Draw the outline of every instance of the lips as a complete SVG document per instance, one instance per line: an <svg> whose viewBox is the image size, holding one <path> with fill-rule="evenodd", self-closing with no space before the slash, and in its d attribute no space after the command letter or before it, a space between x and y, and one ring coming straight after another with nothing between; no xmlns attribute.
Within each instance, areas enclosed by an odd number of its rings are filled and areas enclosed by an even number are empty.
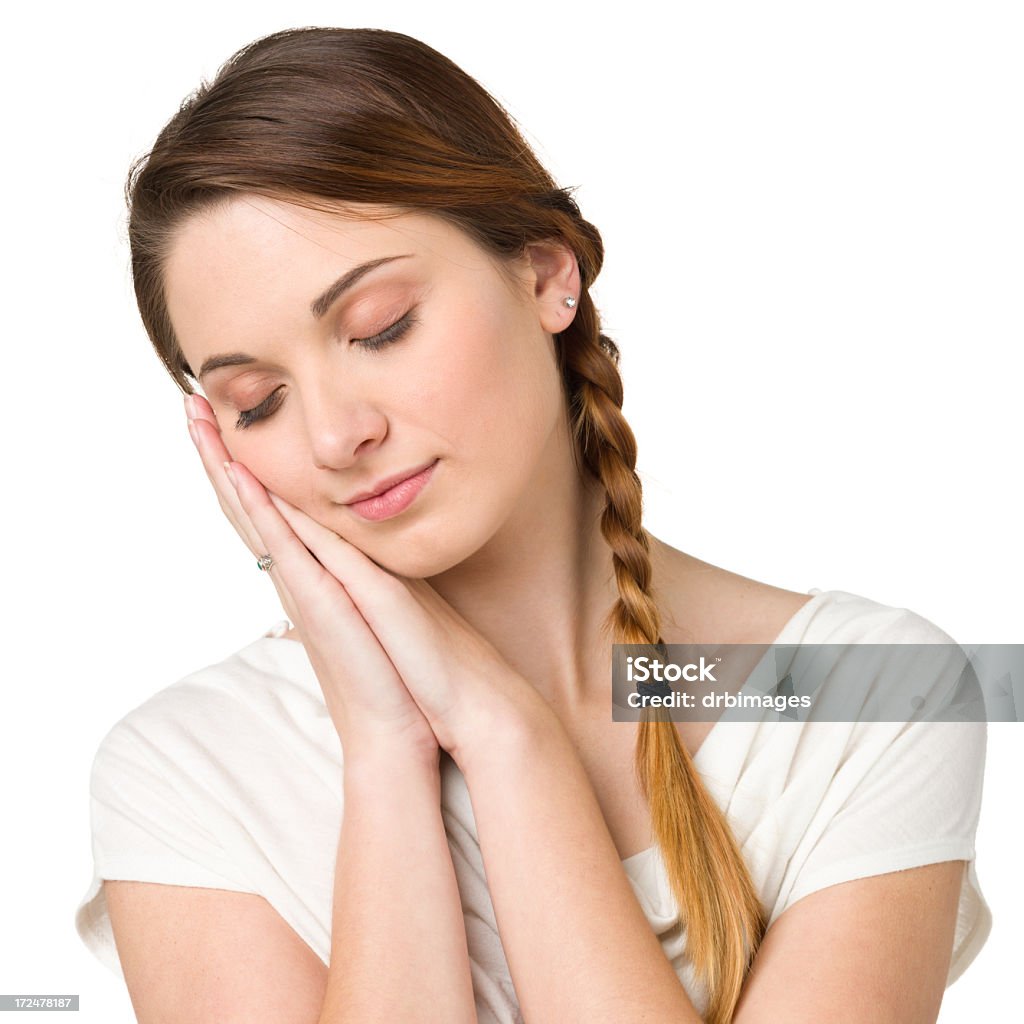
<svg viewBox="0 0 1024 1024"><path fill-rule="evenodd" d="M350 505L379 495L422 472L438 460L432 459L420 465L387 478L373 485L368 489L360 492L341 504Z"/></svg>

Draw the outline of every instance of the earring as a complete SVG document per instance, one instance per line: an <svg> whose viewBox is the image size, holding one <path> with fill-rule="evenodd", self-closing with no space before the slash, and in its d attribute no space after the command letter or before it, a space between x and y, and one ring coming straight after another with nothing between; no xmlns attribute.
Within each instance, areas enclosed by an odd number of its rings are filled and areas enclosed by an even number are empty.
<svg viewBox="0 0 1024 1024"><path fill-rule="evenodd" d="M569 308L574 308L577 304L577 299L571 296L568 296L563 299L564 304Z"/></svg>

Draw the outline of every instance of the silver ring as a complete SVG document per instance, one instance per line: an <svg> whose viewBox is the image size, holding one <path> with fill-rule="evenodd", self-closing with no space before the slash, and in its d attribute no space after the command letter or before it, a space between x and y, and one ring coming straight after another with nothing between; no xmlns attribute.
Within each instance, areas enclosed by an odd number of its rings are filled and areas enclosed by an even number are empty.
<svg viewBox="0 0 1024 1024"><path fill-rule="evenodd" d="M257 560L257 565L260 570L268 572L274 563L273 559L269 554L265 554Z"/></svg>

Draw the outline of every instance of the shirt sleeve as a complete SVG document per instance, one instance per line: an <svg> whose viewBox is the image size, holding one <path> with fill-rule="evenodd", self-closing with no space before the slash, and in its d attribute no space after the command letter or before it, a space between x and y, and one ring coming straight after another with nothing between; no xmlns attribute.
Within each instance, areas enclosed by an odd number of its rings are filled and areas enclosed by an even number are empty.
<svg viewBox="0 0 1024 1024"><path fill-rule="evenodd" d="M256 890L227 856L210 829L204 826L189 806L188 781L183 773L176 773L174 759L148 750L145 737L123 720L105 736L94 758L90 778L90 817L94 875L75 913L76 928L85 945L116 975L124 977L112 934L102 880L132 880L248 892Z"/></svg>
<svg viewBox="0 0 1024 1024"><path fill-rule="evenodd" d="M836 775L832 791L841 794L838 809L830 810L824 826L810 832L790 863L790 880L770 918L771 923L796 901L813 892L845 881L950 860L967 861L959 901L953 952L946 986L953 983L974 959L991 931L991 914L982 894L975 869L975 839L980 812L987 737L986 722L919 721L910 723L870 723L860 726L862 742L853 745Z"/></svg>

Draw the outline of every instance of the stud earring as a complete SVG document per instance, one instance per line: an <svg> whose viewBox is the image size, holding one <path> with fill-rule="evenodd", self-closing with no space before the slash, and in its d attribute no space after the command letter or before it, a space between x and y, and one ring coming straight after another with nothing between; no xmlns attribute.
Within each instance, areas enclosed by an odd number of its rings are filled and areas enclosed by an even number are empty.
<svg viewBox="0 0 1024 1024"><path fill-rule="evenodd" d="M564 304L569 308L574 308L577 304L577 299L571 296L568 296L563 299Z"/></svg>

